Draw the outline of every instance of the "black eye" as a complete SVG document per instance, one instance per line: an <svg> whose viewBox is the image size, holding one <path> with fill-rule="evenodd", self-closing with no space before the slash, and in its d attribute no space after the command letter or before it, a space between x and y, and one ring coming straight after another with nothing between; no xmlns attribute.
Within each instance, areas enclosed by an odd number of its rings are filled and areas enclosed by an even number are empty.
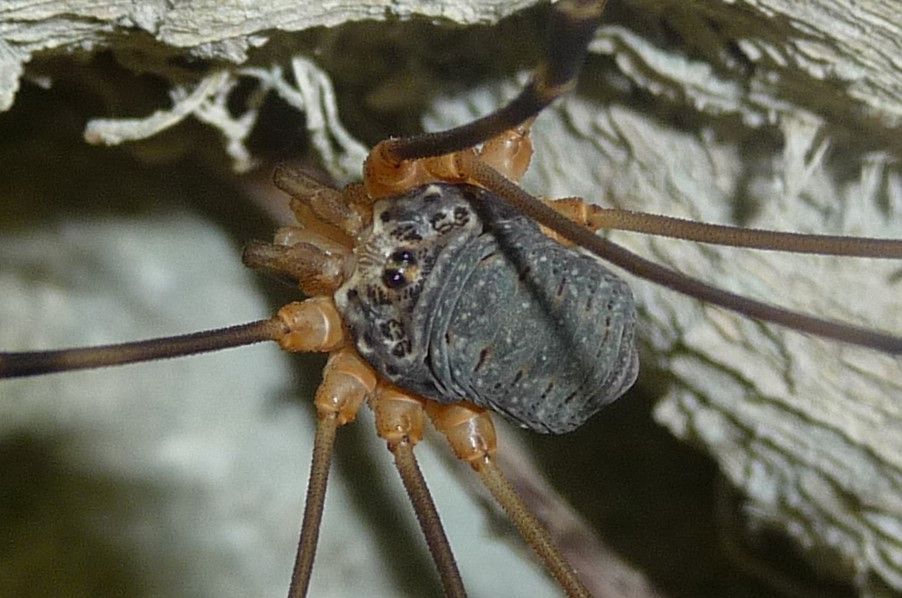
<svg viewBox="0 0 902 598"><path fill-rule="evenodd" d="M395 269L388 269L384 271L382 278L383 283L389 288L394 289L400 288L408 283L402 272Z"/></svg>
<svg viewBox="0 0 902 598"><path fill-rule="evenodd" d="M400 263L409 265L415 263L415 256L408 250L404 249L402 250L398 250L391 254L390 259L396 263Z"/></svg>

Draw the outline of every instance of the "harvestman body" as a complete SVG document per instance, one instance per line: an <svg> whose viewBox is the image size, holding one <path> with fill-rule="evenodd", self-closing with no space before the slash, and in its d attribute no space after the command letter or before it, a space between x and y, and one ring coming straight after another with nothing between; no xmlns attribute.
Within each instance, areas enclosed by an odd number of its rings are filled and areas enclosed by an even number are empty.
<svg viewBox="0 0 902 598"><path fill-rule="evenodd" d="M577 428L608 403L621 396L634 382L639 368L634 333L636 318L632 295L627 285L591 257L551 241L533 222L484 189L468 185L431 184L374 205L373 229L363 242L355 273L335 294L336 303L361 355L393 383L443 404L466 400L503 414L520 426L539 432L564 433Z"/></svg>

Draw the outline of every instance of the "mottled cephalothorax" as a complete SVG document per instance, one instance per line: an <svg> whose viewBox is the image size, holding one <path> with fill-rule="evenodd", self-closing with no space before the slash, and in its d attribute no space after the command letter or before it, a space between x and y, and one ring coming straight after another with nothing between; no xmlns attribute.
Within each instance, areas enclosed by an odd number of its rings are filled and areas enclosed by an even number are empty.
<svg viewBox="0 0 902 598"><path fill-rule="evenodd" d="M335 293L335 300L360 354L393 383L444 404L464 400L499 411L521 426L542 432L561 433L575 429L604 405L622 395L636 379L638 362L634 339L635 311L629 287L593 258L552 241L532 221L505 205L489 191L469 185L430 184L376 204L372 228L359 247L355 274Z"/></svg>

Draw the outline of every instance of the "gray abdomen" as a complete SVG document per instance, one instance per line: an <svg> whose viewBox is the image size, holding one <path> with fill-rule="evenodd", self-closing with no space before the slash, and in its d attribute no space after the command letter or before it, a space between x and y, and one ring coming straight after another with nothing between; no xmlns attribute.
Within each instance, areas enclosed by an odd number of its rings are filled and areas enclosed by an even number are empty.
<svg viewBox="0 0 902 598"><path fill-rule="evenodd" d="M460 185L430 185L393 200L379 212L367 252L412 258L408 270L391 265L361 270L335 294L359 350L382 374L400 386L445 404L465 399L502 413L520 426L542 432L561 433L575 429L607 403L621 396L635 380L638 364L634 340L635 312L629 287L595 260L551 241L530 221L484 190ZM396 278L384 274L401 271L406 282L393 289Z"/></svg>
<svg viewBox="0 0 902 598"><path fill-rule="evenodd" d="M475 244L481 251L466 251L471 270L454 307L439 311L431 331L429 359L435 374L455 396L470 397L476 403L504 413L522 426L544 432L561 433L577 428L605 404L621 396L636 379L638 364L633 338L635 318L631 293L626 284L588 257L566 249L530 227L514 237L518 244L501 248L491 235Z"/></svg>

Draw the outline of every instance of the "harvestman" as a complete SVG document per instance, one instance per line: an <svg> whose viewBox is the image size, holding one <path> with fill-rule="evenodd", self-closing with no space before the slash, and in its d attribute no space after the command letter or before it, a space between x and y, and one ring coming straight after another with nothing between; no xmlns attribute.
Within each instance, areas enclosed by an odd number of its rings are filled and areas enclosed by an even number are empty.
<svg viewBox="0 0 902 598"><path fill-rule="evenodd" d="M467 125L441 133L383 141L373 149L365 166L364 183L332 190L287 167L276 170L276 186L290 194L299 226L280 230L273 244L253 243L243 255L247 265L294 279L311 299L287 305L273 318L220 330L114 346L33 353L0 353L0 377L15 377L173 357L272 340L288 351L326 351L331 354L316 401L319 423L300 545L292 581L292 595L304 595L311 574L333 442L338 427L354 419L364 399L375 409L379 434L387 440L449 596L464 594L460 573L413 455L426 414L450 440L457 456L470 463L561 586L570 596L588 593L547 534L508 485L494 461L495 438L486 407L502 411L523 427L557 433L571 430L627 388L636 376L629 291L617 289L607 301L608 316L583 292L571 291L575 283L595 276L585 257L561 249L561 261L542 271L549 249L538 255L520 255L545 238L533 236L523 214L544 226L547 233L565 244L573 243L632 273L700 299L764 321L893 354L902 353L902 339L856 327L797 314L724 292L656 265L594 235L594 229L623 229L727 245L835 255L902 258L902 241L750 231L598 208L575 198L541 202L514 185L528 166L531 149L528 132L531 119L572 86L605 3L573 1L556 4L550 28L553 42L530 84L509 106ZM575 374L559 379L548 373L532 402L526 399L531 362L562 359L566 342L553 343L525 357L516 352L531 338L481 339L476 352L471 345L487 322L476 321L473 331L465 327L475 310L457 312L457 303L429 312L449 289L429 276L457 264L442 257L449 247L460 253L473 243L472 237L488 244L474 256L469 268L497 268L485 281L488 287L513 271L510 288L533 317L539 317L524 298L531 296L551 315L537 337L545 339L566 322L576 302L598 327L588 339L580 337L591 322L582 322L566 333L582 347L603 336L618 340L623 347L580 361L579 367L599 374L566 387ZM464 360L472 370L493 372L463 379L457 357L471 350ZM515 395L505 395L498 380L512 375ZM481 279L465 270L454 275L464 285ZM597 402L574 415L570 406L591 399ZM489 294L472 301L502 302L505 298ZM401 304L400 315L376 310ZM428 349L422 346L429 331L436 333ZM614 284L604 274L594 284ZM429 234L452 237L437 242ZM426 308L417 301L428 296ZM463 395L477 403L460 402Z"/></svg>

